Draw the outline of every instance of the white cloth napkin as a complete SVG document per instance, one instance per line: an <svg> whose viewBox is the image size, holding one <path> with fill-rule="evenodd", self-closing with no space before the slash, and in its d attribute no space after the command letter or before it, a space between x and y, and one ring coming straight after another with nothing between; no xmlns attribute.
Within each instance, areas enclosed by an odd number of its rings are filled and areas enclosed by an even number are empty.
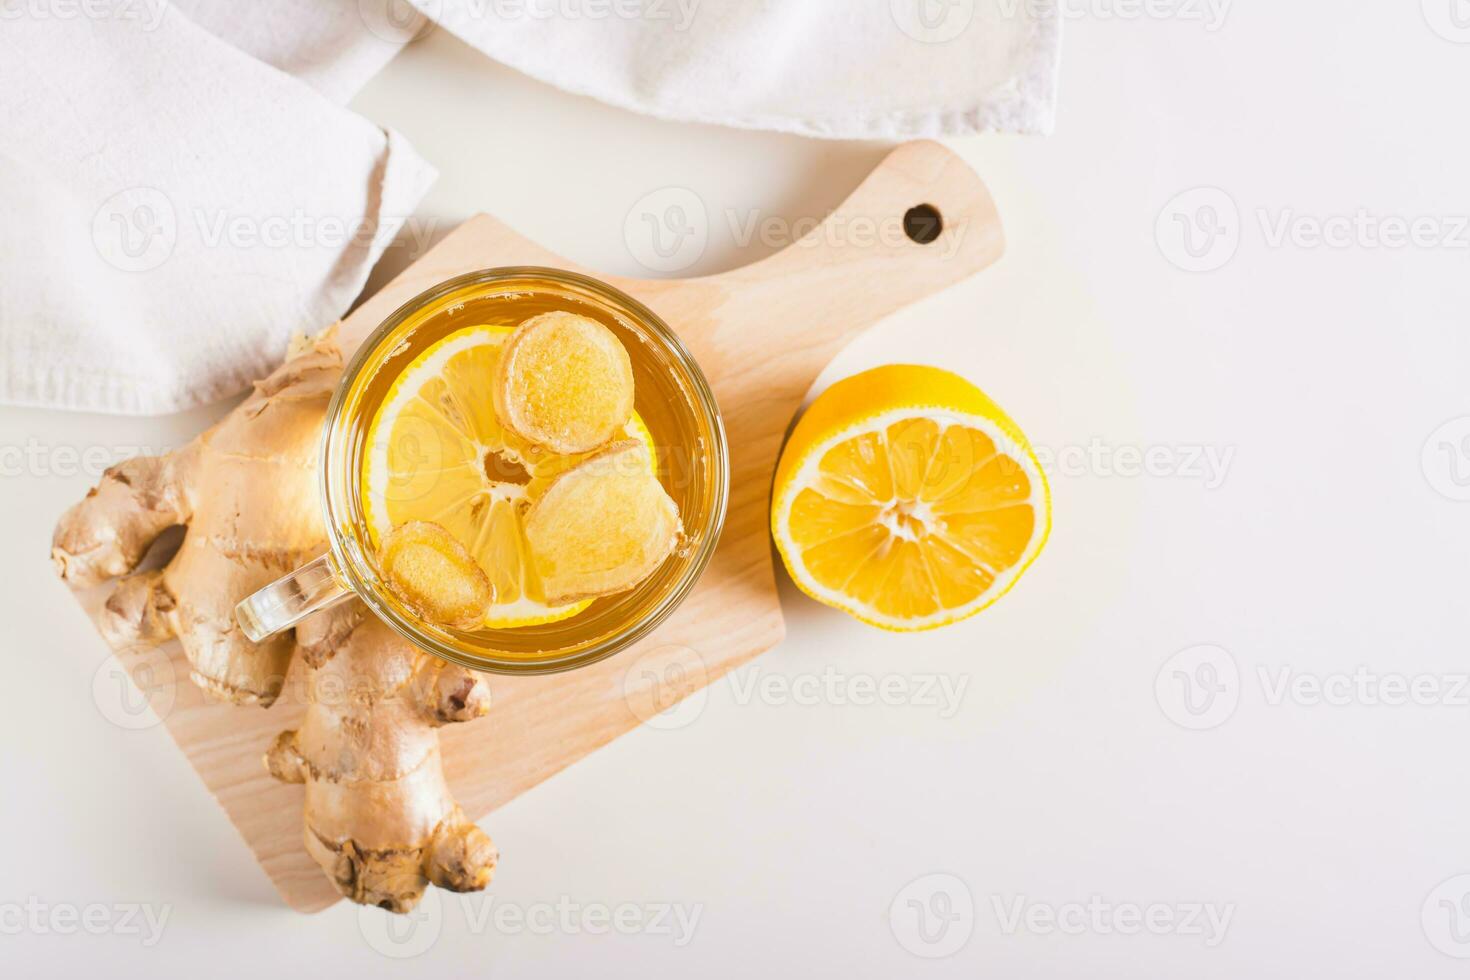
<svg viewBox="0 0 1470 980"><path fill-rule="evenodd" d="M988 131L1023 133L1050 132L1053 121L1060 18L1058 0L411 0L423 13L490 56L543 81L629 109L666 118L848 139L899 139L951 136Z"/></svg>
<svg viewBox="0 0 1470 980"><path fill-rule="evenodd" d="M897 139L988 131L1045 132L1052 126L1060 15L1056 0L249 0L0 0L0 402L144 415L180 410L236 393L275 364L292 333L315 331L344 312L435 176L405 142L339 107L405 45L439 24L485 53L536 78L620 106L661 117L841 138Z"/></svg>
<svg viewBox="0 0 1470 980"><path fill-rule="evenodd" d="M186 0L150 0L154 3L168 3L206 30L244 52L303 81L334 101L345 104L411 40L425 31L426 21L402 0Z"/></svg>
<svg viewBox="0 0 1470 980"><path fill-rule="evenodd" d="M20 16L0 26L0 349L0 401L127 414L177 411L239 392L278 363L293 332L314 332L341 315L359 293L373 265L434 178L434 171L397 137L344 110L304 84L214 37L171 6L150 7L135 0L112 8L115 12L153 10L157 18ZM323 84L344 88L350 81L341 71Z"/></svg>

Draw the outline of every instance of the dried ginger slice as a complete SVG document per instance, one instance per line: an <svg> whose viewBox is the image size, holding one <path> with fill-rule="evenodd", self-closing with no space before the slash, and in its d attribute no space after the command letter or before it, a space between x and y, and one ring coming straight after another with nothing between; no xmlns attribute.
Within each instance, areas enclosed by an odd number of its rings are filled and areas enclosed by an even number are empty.
<svg viewBox="0 0 1470 980"><path fill-rule="evenodd" d="M549 603L557 604L627 591L651 576L676 548L683 530L678 507L653 474L647 447L636 440L618 442L559 476L530 511L524 526L533 561Z"/></svg>
<svg viewBox="0 0 1470 980"><path fill-rule="evenodd" d="M634 378L629 354L613 332L594 319L567 312L554 312L533 317L520 325L504 346L492 394L496 413L504 426L519 436L559 454L582 454L604 446L621 433L634 411Z"/></svg>
<svg viewBox="0 0 1470 980"><path fill-rule="evenodd" d="M480 624L494 599L494 590L485 572L460 542L443 527L431 522L408 522L395 527L383 540L380 558L381 570L395 593L419 615L430 623L451 628L470 629Z"/></svg>

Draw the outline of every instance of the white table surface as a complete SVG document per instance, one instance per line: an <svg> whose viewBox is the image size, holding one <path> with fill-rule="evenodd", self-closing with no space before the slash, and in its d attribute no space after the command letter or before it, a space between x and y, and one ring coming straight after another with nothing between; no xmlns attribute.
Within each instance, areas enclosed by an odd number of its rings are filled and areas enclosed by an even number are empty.
<svg viewBox="0 0 1470 980"><path fill-rule="evenodd" d="M826 381L894 359L943 362L985 386L1054 458L1055 535L1019 589L980 619L921 637L872 632L782 586L789 641L715 688L685 725L639 729L488 818L504 862L486 897L434 896L413 931L387 935L384 913L343 904L311 919L290 913L160 726L127 732L110 722L108 654L46 563L53 520L96 479L72 452L178 445L220 410L152 421L0 409L5 709L0 748L0 971L10 976L977 977L1463 976L1470 944L1467 750L1470 514L1470 339L1468 45L1455 43L1450 1L1351 3L1229 4L1218 30L1184 17L1118 19L1129 3L1069 3L1059 132L1051 139L977 138L954 143L990 184L1007 222L1011 251L999 267L878 327L833 363ZM359 111L403 131L443 173L421 214L449 223L483 209L593 269L645 275L624 238L625 218L645 194L672 185L697 192L713 219L710 246L689 272L730 269L772 250L731 234L728 218L820 216L848 193L886 148L680 125L638 117L532 83L435 32L409 49L356 100ZM1225 227L1194 273L1179 234ZM1222 687L1213 702L1181 700L1202 661ZM1384 246L1411 219L1420 219L1420 245ZM600 915L621 914L631 934L596 934ZM1337 245L1313 244L1313 221L1346 235ZM888 676L891 703L854 703ZM129 906L168 916L160 937ZM96 936L67 917L94 915Z"/></svg>

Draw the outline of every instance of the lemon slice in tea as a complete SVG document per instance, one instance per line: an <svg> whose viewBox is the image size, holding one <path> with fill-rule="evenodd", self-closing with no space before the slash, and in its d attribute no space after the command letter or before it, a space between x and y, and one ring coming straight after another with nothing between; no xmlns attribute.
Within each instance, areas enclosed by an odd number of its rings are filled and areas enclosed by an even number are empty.
<svg viewBox="0 0 1470 980"><path fill-rule="evenodd" d="M455 331L419 354L395 380L369 427L362 476L364 510L374 552L393 528L410 522L430 522L441 526L465 546L490 579L495 598L482 626L503 629L557 622L581 613L591 602L548 604L530 559L524 524L526 512L560 473L575 466L583 457L552 454L505 430L494 411L491 395L503 346L513 329L482 324ZM623 435L648 447L651 468L657 466L652 436L635 413L624 428Z"/></svg>

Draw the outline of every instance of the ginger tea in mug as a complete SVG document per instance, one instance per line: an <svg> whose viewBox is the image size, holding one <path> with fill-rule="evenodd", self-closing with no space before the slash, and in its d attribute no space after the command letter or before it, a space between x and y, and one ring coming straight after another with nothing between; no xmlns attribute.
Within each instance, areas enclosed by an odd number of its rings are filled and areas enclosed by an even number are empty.
<svg viewBox="0 0 1470 980"><path fill-rule="evenodd" d="M359 348L328 411L322 454L322 499L331 547L328 554L241 604L240 618L247 631L264 636L354 593L402 635L441 656L477 669L533 673L569 669L599 660L648 634L687 595L711 556L725 517L729 464L722 421L706 378L672 330L639 302L589 277L551 269L515 268L473 273L439 285L399 309ZM615 385L603 379L611 370L626 384L628 402L599 416ZM643 545L644 523L658 550Z"/></svg>

